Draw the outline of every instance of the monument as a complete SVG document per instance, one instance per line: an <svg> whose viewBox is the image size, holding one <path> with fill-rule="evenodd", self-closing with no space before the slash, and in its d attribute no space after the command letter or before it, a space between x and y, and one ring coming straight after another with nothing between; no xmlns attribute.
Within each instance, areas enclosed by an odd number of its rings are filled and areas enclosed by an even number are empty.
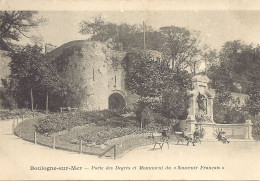
<svg viewBox="0 0 260 181"><path fill-rule="evenodd" d="M216 141L216 135L219 130L224 131L227 137L235 140L239 139L252 140L252 125L251 120L246 120L244 124L218 124L214 121L213 112L213 102L215 95L215 91L208 88L208 84L210 80L206 75L197 75L192 78L192 84L193 88L190 92L191 96L190 101L189 115L186 121L186 126L189 132L193 133L196 127L198 127L202 136L202 140L207 141Z"/></svg>

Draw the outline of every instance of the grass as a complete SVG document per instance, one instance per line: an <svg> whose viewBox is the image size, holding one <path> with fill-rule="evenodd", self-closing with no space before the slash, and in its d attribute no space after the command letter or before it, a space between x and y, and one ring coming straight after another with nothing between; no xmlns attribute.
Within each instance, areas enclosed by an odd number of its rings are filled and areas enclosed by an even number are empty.
<svg viewBox="0 0 260 181"><path fill-rule="evenodd" d="M100 155L107 149L112 146L116 144L117 146L117 155L121 155L125 152L133 149L139 147L153 144L155 142L151 139L149 139L141 134L136 133L135 135L126 135L126 136L111 140L105 149L101 149L100 147L86 145L86 142L83 143L82 152L86 154L96 155ZM56 136L56 149L60 149L75 152L79 152L79 138L84 138L85 135L95 134L99 131L106 131L114 128L107 126L103 126L91 125L82 129L74 130L62 135ZM21 130L22 135L22 139L32 142L34 142L34 138L35 126L38 122L39 118L32 119L26 120L16 126L15 130L15 134L19 137L19 130ZM42 134L37 133L37 144L46 146L51 147L53 146L53 137ZM113 156L113 149L106 154L106 156Z"/></svg>

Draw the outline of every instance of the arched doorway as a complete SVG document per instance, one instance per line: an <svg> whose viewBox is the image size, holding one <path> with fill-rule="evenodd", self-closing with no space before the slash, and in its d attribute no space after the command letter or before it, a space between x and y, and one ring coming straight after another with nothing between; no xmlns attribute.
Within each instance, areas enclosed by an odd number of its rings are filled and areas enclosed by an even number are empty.
<svg viewBox="0 0 260 181"><path fill-rule="evenodd" d="M110 95L109 98L108 102L109 104L109 109L122 110L124 107L125 109L126 103L126 102L123 96L119 93L114 93Z"/></svg>

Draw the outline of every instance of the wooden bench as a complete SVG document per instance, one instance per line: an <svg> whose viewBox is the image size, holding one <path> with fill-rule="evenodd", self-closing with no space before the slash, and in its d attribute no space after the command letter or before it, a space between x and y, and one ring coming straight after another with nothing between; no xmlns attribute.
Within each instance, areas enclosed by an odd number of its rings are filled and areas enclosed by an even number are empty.
<svg viewBox="0 0 260 181"><path fill-rule="evenodd" d="M182 145L183 143L188 141L186 137L185 139L183 136L183 133L181 132L175 132L177 140L177 144L179 144L181 141ZM189 135L191 134L190 132Z"/></svg>
<svg viewBox="0 0 260 181"><path fill-rule="evenodd" d="M192 133L188 133L189 137L190 138L187 138L183 137L183 133L181 132L175 132L177 140L177 144L179 144L181 142L183 143L181 144L186 143L188 145L190 142L193 143L194 146L194 143L200 142L201 143L200 137L199 139L198 137L195 139L192 138L193 134Z"/></svg>
<svg viewBox="0 0 260 181"><path fill-rule="evenodd" d="M60 112L68 111L68 112L72 111L76 111L78 108L64 107L60 107Z"/></svg>
<svg viewBox="0 0 260 181"><path fill-rule="evenodd" d="M158 144L159 146L159 147L161 150L162 152L162 149L165 143L167 143L168 147L169 150L169 137L164 137L160 135L161 136L152 136L154 143L154 147L153 148L155 151L155 148Z"/></svg>

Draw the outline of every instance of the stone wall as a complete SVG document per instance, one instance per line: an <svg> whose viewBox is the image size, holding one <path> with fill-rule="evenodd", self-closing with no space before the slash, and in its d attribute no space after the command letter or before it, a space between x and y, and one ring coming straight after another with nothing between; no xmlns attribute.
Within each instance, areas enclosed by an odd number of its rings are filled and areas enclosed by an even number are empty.
<svg viewBox="0 0 260 181"><path fill-rule="evenodd" d="M244 123L246 124L216 124L216 129L219 129L225 132L226 137L232 139L244 139L249 140L253 139L252 136L252 125L250 120L248 120Z"/></svg>
<svg viewBox="0 0 260 181"><path fill-rule="evenodd" d="M124 71L121 65L121 62L125 54L125 53L109 49L105 44L99 42L83 41L73 41L75 42L70 42L58 48L49 54L50 59L54 60L65 52L68 51L72 51L73 53L64 59L65 68L61 71L61 75L69 82L73 85L84 91L82 93L81 108L87 110L97 110L108 109L108 99L110 95L116 92L120 94L126 99L128 93L125 88L124 77Z"/></svg>
<svg viewBox="0 0 260 181"><path fill-rule="evenodd" d="M243 124L226 124L206 123L199 123L192 121L188 121L187 120L186 125L188 128L189 132L193 133L194 132L196 127L198 127L201 132L202 130L203 128L206 134L203 138L203 139L207 141L212 140L216 140L216 136L219 131L223 131L225 132L225 136L229 139L234 139L252 140L252 125L251 120L245 120L247 121Z"/></svg>

